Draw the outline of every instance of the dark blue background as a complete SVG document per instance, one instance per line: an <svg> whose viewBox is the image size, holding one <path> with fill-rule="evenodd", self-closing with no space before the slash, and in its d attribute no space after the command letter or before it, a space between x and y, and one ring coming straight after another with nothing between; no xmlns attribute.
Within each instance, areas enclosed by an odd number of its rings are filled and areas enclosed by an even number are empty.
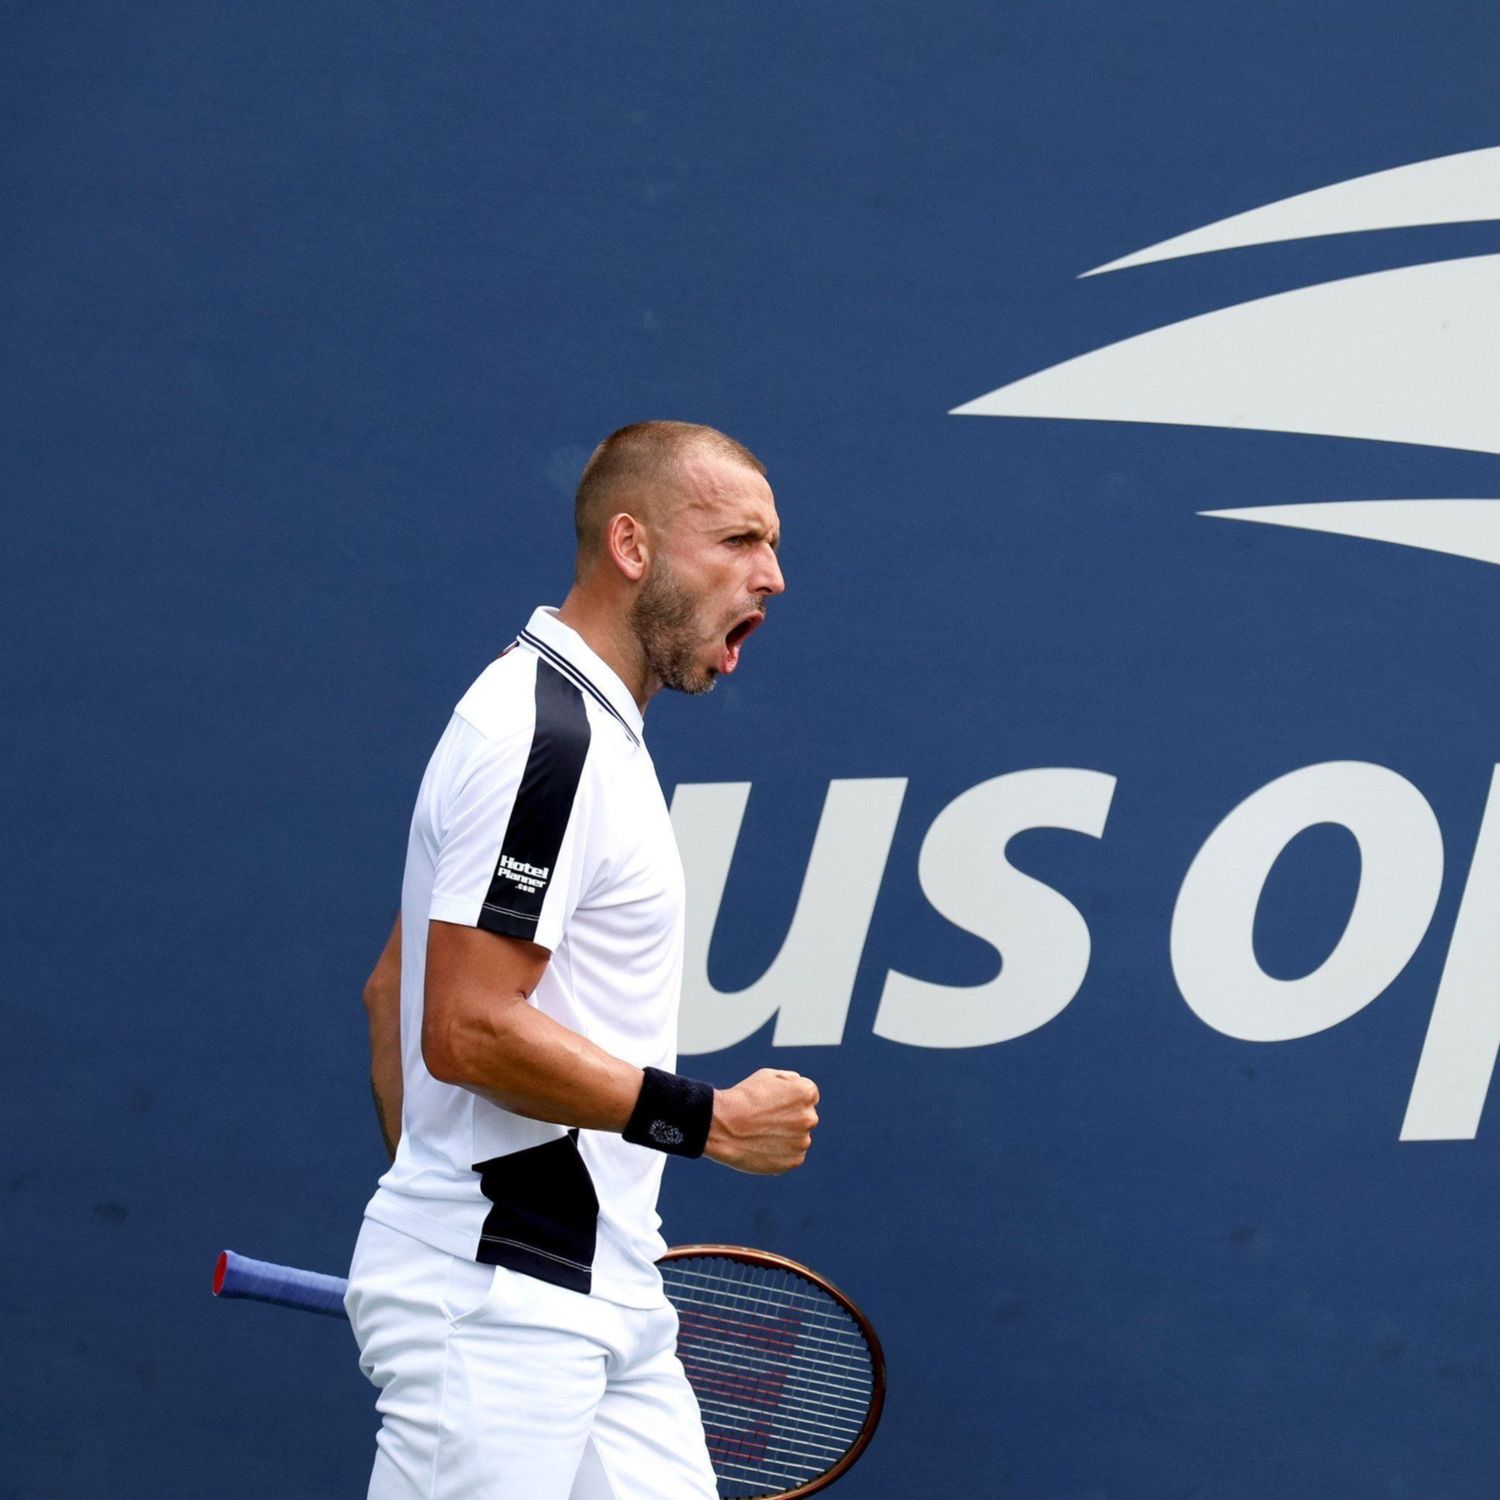
<svg viewBox="0 0 1500 1500"><path fill-rule="evenodd" d="M410 798L451 703L538 602L559 600L570 572L570 490L589 447L621 422L664 415L719 424L765 456L785 521L788 591L736 677L707 701L660 701L648 725L663 780L755 783L712 961L721 988L749 983L777 951L830 777L905 775L911 782L841 1048L774 1050L768 1033L693 1066L723 1082L773 1061L819 1078L826 1118L807 1169L782 1182L676 1165L663 1203L671 1238L757 1242L817 1264L863 1299L886 1340L893 1379L885 1426L840 1496L1043 1500L1479 1500L1494 1493L1497 1373L1494 1141L1400 1145L1397 1137L1494 760L1497 574L1482 564L1363 542L1196 519L1200 509L1320 499L1493 494L1493 458L1311 437L948 417L948 409L1020 375L1158 323L1317 279L1500 246L1500 228L1468 225L1266 247L1075 281L1086 268L1209 220L1358 173L1500 142L1492 5L1166 3L485 5L53 2L5 6L0 492L5 496L6 1009L0 1162L0 1496L291 1499L363 1494L374 1416L344 1328L207 1296L220 1247L341 1270L382 1157L367 1097L360 987L395 907ZM1166 943L1180 878L1209 830L1244 796L1292 767L1346 757L1389 765L1429 797L1446 835L1445 892L1426 942L1391 991L1345 1024L1301 1042L1259 1048L1206 1029L1176 994ZM886 970L969 984L994 973L995 953L926 909L914 872L922 835L945 803L985 777L1032 766L1088 766L1120 777L1105 837L1027 833L1012 853L1088 916L1094 961L1077 1000L1047 1028L995 1049L924 1052L870 1034ZM1348 840L1309 834L1275 872L1257 931L1268 968L1303 973L1337 940L1356 877Z"/></svg>

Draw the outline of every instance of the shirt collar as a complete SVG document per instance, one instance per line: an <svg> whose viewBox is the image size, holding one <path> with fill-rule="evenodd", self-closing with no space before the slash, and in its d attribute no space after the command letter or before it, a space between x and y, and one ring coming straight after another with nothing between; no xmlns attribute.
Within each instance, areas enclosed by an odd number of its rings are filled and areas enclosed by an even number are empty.
<svg viewBox="0 0 1500 1500"><path fill-rule="evenodd" d="M520 637L521 641L569 677L617 719L638 744L643 735L643 715L633 696L619 677L576 631L559 620L555 607L542 606L535 610Z"/></svg>

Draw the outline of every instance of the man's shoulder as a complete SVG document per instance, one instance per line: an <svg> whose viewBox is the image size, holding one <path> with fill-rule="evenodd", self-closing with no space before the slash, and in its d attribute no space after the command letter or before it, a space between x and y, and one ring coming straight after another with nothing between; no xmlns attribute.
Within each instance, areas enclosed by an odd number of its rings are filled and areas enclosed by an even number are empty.
<svg viewBox="0 0 1500 1500"><path fill-rule="evenodd" d="M513 644L487 665L461 697L454 709L455 715L477 729L487 739L508 740L523 732L529 732L535 713L535 656Z"/></svg>
<svg viewBox="0 0 1500 1500"><path fill-rule="evenodd" d="M455 717L469 726L498 753L525 754L540 739L551 754L561 753L565 760L598 759L588 753L602 738L596 733L607 717L571 676L519 644L492 661L466 691L454 710ZM601 736L607 745L610 735Z"/></svg>

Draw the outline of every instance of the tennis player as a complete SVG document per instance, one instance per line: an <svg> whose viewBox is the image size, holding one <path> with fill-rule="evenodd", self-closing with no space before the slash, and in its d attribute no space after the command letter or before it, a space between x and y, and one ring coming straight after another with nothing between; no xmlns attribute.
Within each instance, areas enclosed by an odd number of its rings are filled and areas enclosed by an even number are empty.
<svg viewBox="0 0 1500 1500"><path fill-rule="evenodd" d="M368 1205L352 1263L346 1305L382 1415L369 1500L709 1500L717 1494L696 1402L675 1354L677 1323L654 1263L664 1249L655 1208L666 1155L703 1156L748 1172L779 1174L803 1162L816 1120L817 1088L797 1073L765 1069L722 1091L674 1072L685 891L670 819L643 736L643 710L662 687L701 694L734 668L770 597L783 592L777 511L759 459L721 432L692 424L649 421L616 431L592 455L576 492L576 580L560 610L542 608L462 697L425 771L410 831L400 918L367 986L376 1105L394 1160Z"/></svg>

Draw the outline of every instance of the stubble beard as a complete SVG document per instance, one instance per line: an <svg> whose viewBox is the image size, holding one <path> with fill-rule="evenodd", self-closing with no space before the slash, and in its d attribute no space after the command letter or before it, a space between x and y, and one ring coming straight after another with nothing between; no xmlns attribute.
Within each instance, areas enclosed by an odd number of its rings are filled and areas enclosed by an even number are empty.
<svg viewBox="0 0 1500 1500"><path fill-rule="evenodd" d="M696 658L703 643L694 626L699 607L692 595L664 561L658 558L651 566L630 609L630 623L643 652L648 669L664 687L696 696L713 690L718 673L697 663Z"/></svg>

